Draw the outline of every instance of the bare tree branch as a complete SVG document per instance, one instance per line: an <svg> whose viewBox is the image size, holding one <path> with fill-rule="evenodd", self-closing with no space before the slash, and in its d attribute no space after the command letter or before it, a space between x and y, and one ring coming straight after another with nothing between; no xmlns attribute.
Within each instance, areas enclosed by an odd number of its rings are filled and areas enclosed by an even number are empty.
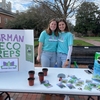
<svg viewBox="0 0 100 100"><path fill-rule="evenodd" d="M50 2L49 0L45 1L47 0L44 1L40 0L32 0L36 2L34 3L44 4L44 6L51 10L51 12L58 16L58 17L62 17L66 18L69 17L73 17L73 16L75 13L78 7L80 7L80 5L86 0L54 0L54 2Z"/></svg>

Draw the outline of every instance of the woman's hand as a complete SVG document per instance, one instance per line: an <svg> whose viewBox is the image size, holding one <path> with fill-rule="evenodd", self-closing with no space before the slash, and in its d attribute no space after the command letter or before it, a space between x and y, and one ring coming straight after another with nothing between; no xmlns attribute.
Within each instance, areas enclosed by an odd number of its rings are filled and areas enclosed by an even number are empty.
<svg viewBox="0 0 100 100"><path fill-rule="evenodd" d="M37 56L37 61L40 62L40 56Z"/></svg>
<svg viewBox="0 0 100 100"><path fill-rule="evenodd" d="M39 42L38 50L37 61L40 62L40 58L42 50L42 47L43 43Z"/></svg>
<svg viewBox="0 0 100 100"><path fill-rule="evenodd" d="M62 67L62 68L66 68L68 66L69 62L70 61L66 60L63 66Z"/></svg>

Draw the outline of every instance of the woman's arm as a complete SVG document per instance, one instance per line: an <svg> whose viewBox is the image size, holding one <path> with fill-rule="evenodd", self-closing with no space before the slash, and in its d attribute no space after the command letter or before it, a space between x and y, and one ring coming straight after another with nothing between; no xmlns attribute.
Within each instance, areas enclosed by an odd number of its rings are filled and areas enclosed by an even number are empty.
<svg viewBox="0 0 100 100"><path fill-rule="evenodd" d="M42 47L43 43L41 42L39 42L38 51L37 61L40 62L41 53L42 51Z"/></svg>
<svg viewBox="0 0 100 100"><path fill-rule="evenodd" d="M61 67L65 68L67 68L65 67L69 65L69 60L70 62L72 52L73 46L71 46L73 45L69 46L69 48L66 60L64 64L65 65Z"/></svg>
<svg viewBox="0 0 100 100"><path fill-rule="evenodd" d="M73 45L69 46L69 48L67 56L67 61L69 59L70 60L72 52L73 46L71 46Z"/></svg>

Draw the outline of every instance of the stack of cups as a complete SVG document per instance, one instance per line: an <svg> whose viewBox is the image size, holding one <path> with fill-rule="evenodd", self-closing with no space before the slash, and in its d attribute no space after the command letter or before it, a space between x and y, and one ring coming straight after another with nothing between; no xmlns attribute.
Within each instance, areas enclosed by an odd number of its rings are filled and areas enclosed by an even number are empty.
<svg viewBox="0 0 100 100"><path fill-rule="evenodd" d="M43 68L42 70L44 74L44 76L47 76L48 69L47 68Z"/></svg>
<svg viewBox="0 0 100 100"><path fill-rule="evenodd" d="M29 76L28 80L29 86L33 86L34 84L35 77L34 79L35 71L33 70L31 70L28 72Z"/></svg>
<svg viewBox="0 0 100 100"><path fill-rule="evenodd" d="M43 68L41 72L38 73L40 83L43 83L44 79L44 76L47 76L48 69L47 68Z"/></svg>
<svg viewBox="0 0 100 100"><path fill-rule="evenodd" d="M44 80L44 73L43 72L39 72L38 74L40 83L42 83Z"/></svg>

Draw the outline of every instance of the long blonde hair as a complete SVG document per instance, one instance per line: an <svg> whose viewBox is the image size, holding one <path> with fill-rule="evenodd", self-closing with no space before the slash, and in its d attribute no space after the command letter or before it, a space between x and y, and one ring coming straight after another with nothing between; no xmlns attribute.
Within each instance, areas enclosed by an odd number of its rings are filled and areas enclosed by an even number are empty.
<svg viewBox="0 0 100 100"><path fill-rule="evenodd" d="M52 35L52 30L50 28L50 24L52 21L56 21L57 25L57 27L54 32L55 36L58 36L58 30L57 32L58 28L58 23L56 19L54 18L50 20L47 28L46 31L49 35Z"/></svg>

